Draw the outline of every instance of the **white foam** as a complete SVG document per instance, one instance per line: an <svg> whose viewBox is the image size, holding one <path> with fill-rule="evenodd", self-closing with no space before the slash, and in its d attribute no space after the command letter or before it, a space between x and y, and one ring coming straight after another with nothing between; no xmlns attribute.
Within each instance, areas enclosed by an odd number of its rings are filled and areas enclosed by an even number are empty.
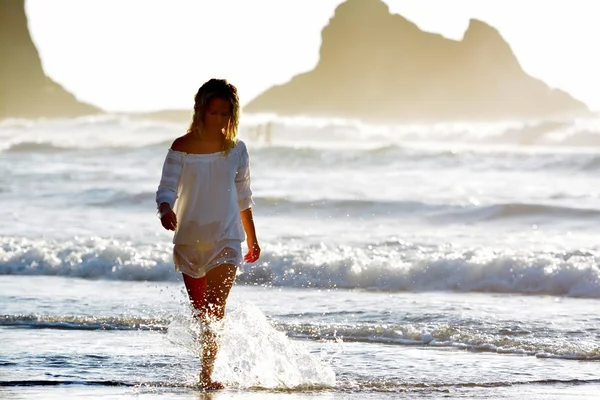
<svg viewBox="0 0 600 400"><path fill-rule="evenodd" d="M575 297L600 298L600 257L593 251L579 250L568 252L555 252L542 250L517 252L510 249L452 247L447 245L425 245L400 242L365 246L331 246L292 242L285 245L271 246L263 252L262 263L244 268L237 281L243 283L298 287L313 287L362 288L380 291L443 291L539 294ZM173 268L170 243L164 243L160 246L106 238L82 238L64 241L0 238L0 275L48 275L140 281L168 281L177 279L178 275Z"/></svg>

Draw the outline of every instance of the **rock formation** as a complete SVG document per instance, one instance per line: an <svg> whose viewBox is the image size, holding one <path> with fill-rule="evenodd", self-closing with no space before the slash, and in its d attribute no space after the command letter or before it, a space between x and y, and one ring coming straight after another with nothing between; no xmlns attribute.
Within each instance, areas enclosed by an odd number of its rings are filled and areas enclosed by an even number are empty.
<svg viewBox="0 0 600 400"><path fill-rule="evenodd" d="M38 52L30 36L25 8L24 0L0 0L0 118L13 117L35 118L40 117L70 117L102 112L97 108L78 101L75 97L51 79L45 75Z"/></svg>
<svg viewBox="0 0 600 400"><path fill-rule="evenodd" d="M584 115L590 113L586 105L560 90L551 89L543 82L530 76L524 72L508 44L494 28L479 20L471 20L462 41L450 40L439 35L422 31L413 23L401 16L391 14L387 5L379 0L348 0L337 7L334 15L322 32L319 64L311 71L297 75L286 84L272 87L254 99L243 108L245 112L270 112L282 115L329 116L354 118L379 122L518 119L570 115Z"/></svg>

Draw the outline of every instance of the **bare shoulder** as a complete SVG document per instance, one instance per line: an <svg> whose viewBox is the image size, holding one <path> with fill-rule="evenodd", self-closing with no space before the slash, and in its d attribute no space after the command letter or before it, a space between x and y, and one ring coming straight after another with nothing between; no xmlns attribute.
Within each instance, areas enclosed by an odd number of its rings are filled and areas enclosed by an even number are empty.
<svg viewBox="0 0 600 400"><path fill-rule="evenodd" d="M245 144L243 140L239 140L238 138L236 145L242 152L246 152L247 150L246 144Z"/></svg>
<svg viewBox="0 0 600 400"><path fill-rule="evenodd" d="M184 152L188 152L188 151L190 144L190 138L188 134L186 134L182 136L175 139L171 146L171 149L175 151Z"/></svg>

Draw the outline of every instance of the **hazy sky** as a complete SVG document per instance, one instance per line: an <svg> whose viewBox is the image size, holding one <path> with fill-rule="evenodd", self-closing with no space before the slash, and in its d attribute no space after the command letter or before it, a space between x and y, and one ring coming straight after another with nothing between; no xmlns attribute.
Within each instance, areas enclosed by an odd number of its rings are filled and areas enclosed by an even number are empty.
<svg viewBox="0 0 600 400"><path fill-rule="evenodd" d="M51 0L26 0L26 7L33 38L40 52L46 73L81 99L109 110L151 110L169 108L190 108L198 86L211 77L225 77L238 86L242 103L247 102L270 86L288 81L294 74L312 69L317 64L321 29L327 24L340 0ZM594 110L600 110L600 58L597 53L600 43L600 26L597 22L597 0L385 0L392 12L402 14L425 30L440 33L449 38L461 40L470 18L480 19L497 28L512 47L526 72L585 101Z"/></svg>

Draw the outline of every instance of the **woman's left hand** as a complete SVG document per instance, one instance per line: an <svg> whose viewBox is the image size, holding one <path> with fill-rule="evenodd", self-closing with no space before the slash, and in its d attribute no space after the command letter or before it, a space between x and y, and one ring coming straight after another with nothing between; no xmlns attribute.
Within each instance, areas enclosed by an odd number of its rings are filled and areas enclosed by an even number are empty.
<svg viewBox="0 0 600 400"><path fill-rule="evenodd" d="M247 243L249 251L248 252L244 257L244 260L248 263L253 263L257 261L259 259L261 250L259 245L257 241L248 241Z"/></svg>

